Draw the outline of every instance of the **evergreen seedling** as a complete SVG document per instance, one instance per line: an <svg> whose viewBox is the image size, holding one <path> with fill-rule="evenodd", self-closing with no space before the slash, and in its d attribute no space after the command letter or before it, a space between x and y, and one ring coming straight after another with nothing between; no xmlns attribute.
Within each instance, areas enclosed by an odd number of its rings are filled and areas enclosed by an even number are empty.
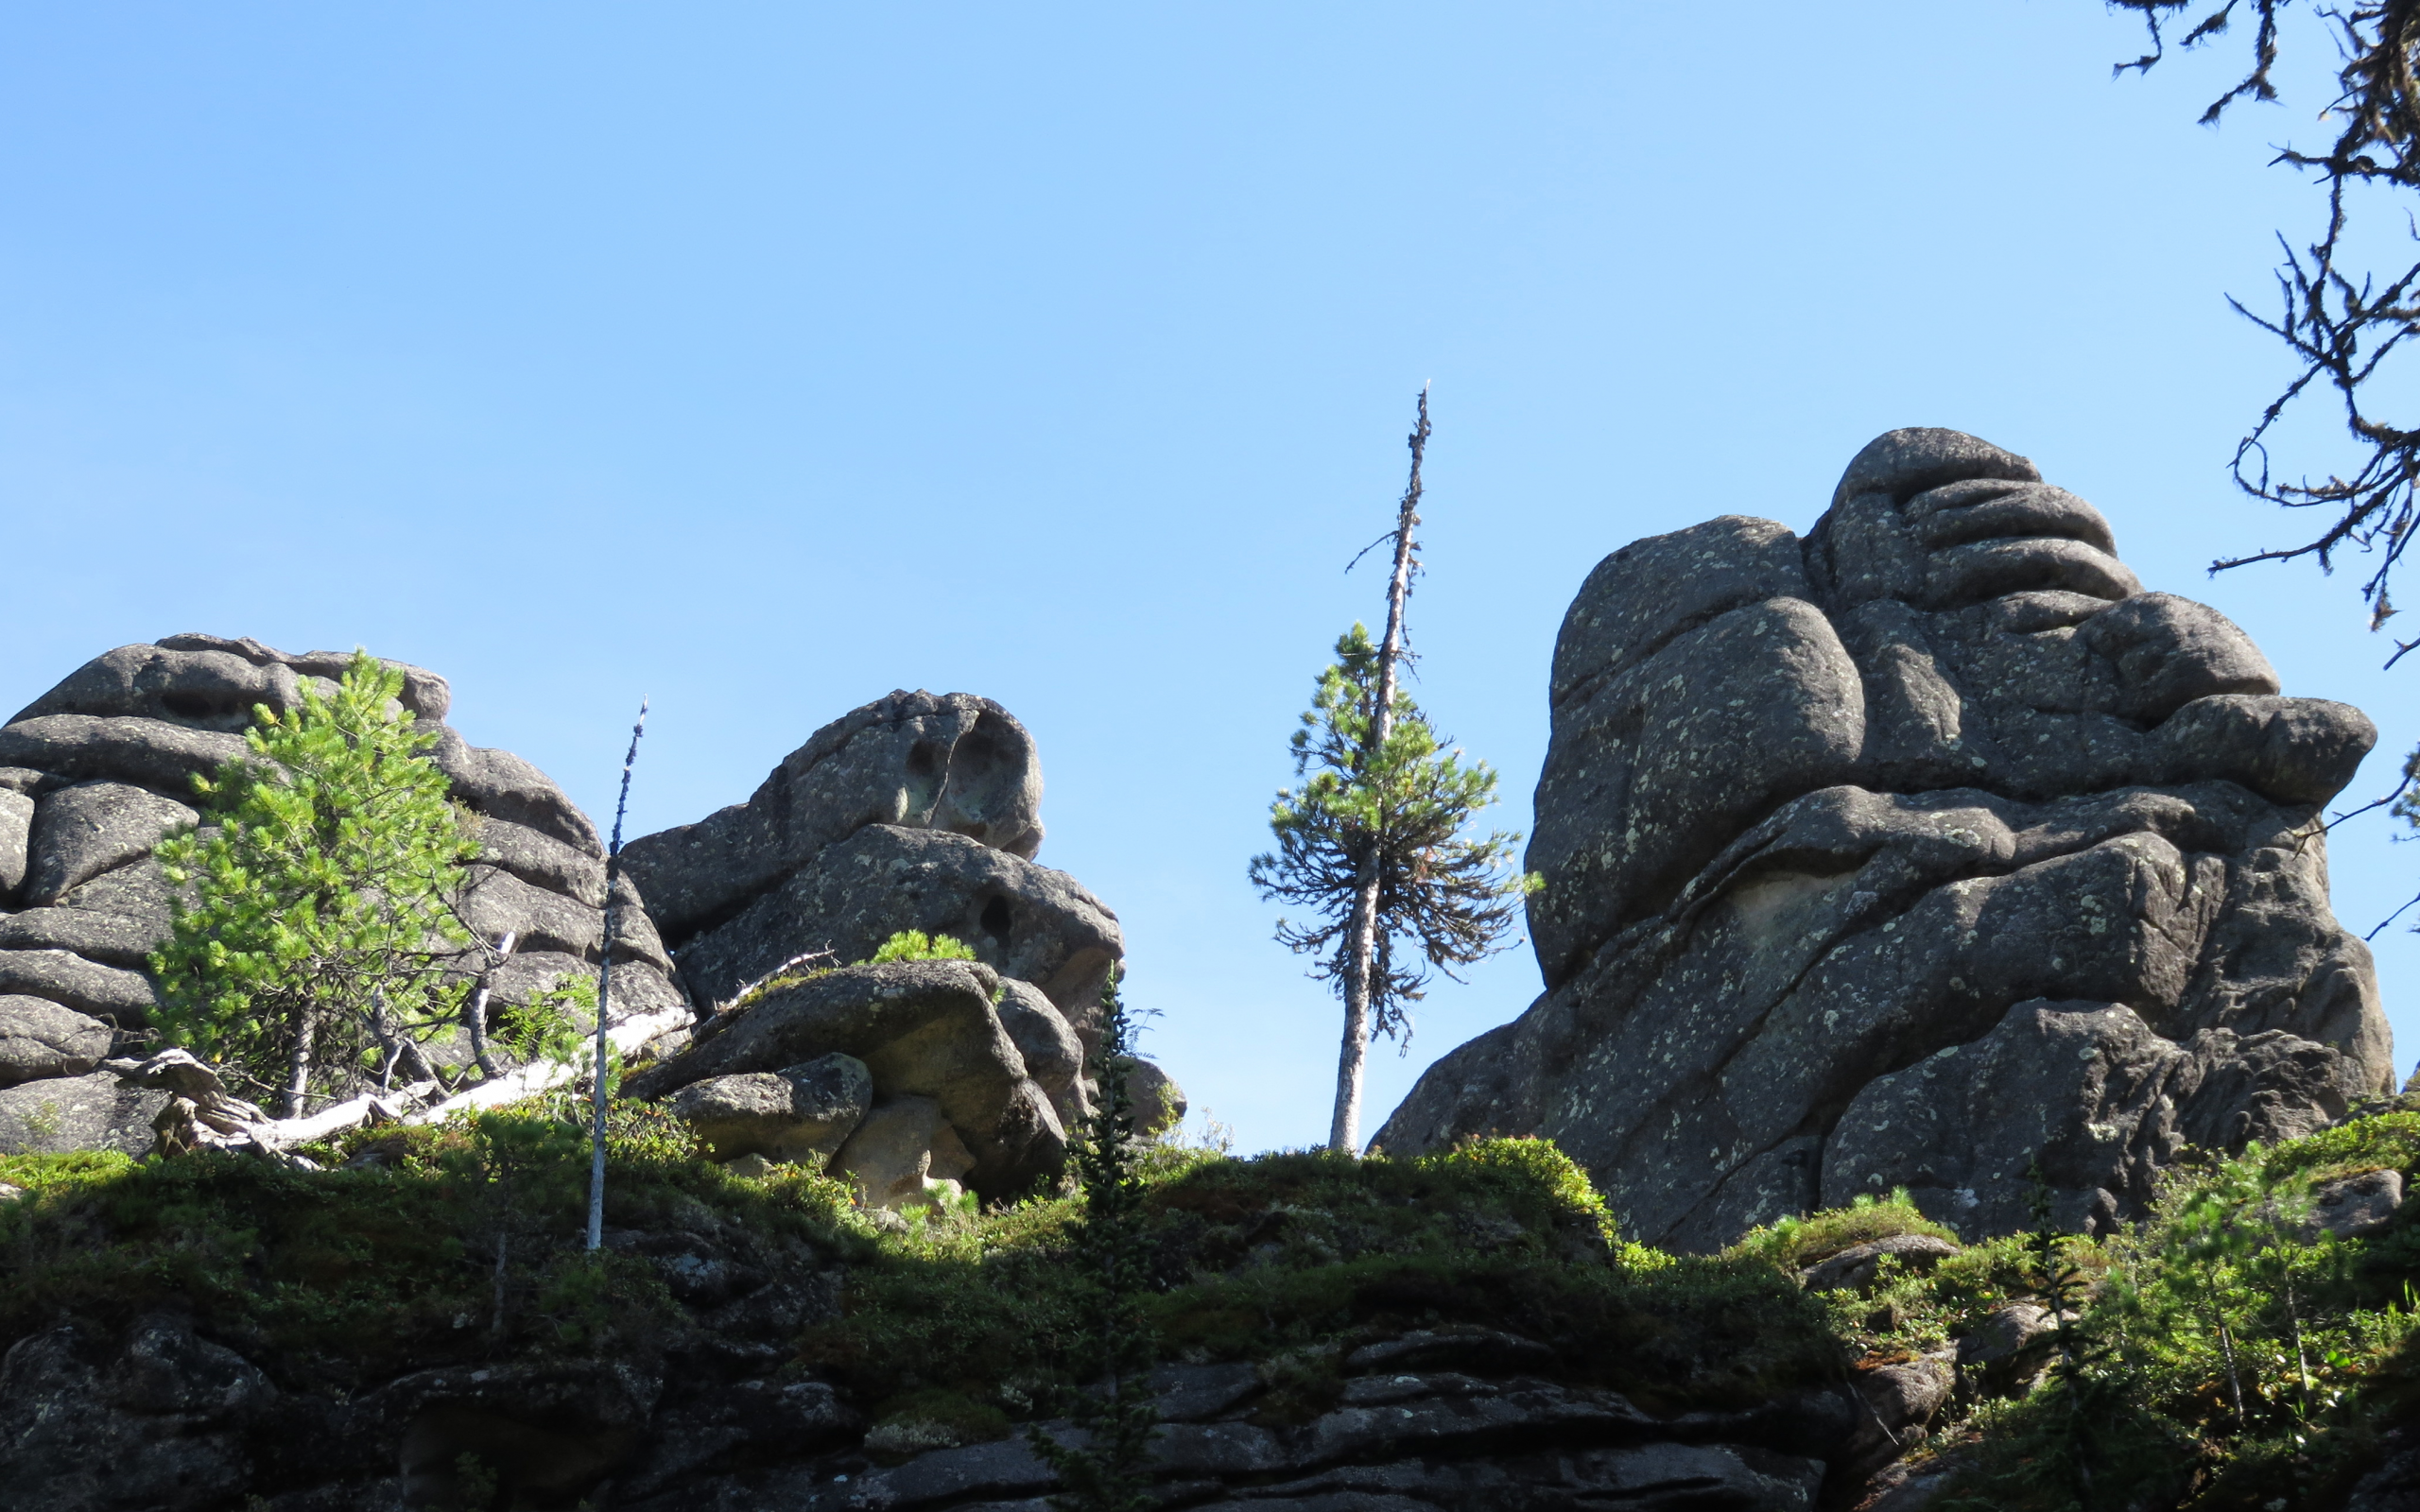
<svg viewBox="0 0 2420 1512"><path fill-rule="evenodd" d="M1081 1186L1083 1220L1076 1235L1077 1261L1097 1297L1079 1343L1079 1360L1099 1378L1092 1389L1068 1393L1068 1417L1087 1436L1080 1448L1063 1445L1037 1427L1028 1433L1028 1442L1068 1488L1055 1503L1064 1512L1141 1512L1154 1504L1150 1493L1150 1444L1159 1418L1150 1378L1157 1358L1156 1339L1143 1309L1150 1288L1150 1244L1142 1206L1146 1184L1141 1167L1137 1121L1126 1077L1133 1063L1134 1022L1121 1000L1115 971L1104 988L1098 1105L1082 1122L1068 1154Z"/></svg>
<svg viewBox="0 0 2420 1512"><path fill-rule="evenodd" d="M2085 1408L2089 1384L2085 1370L2088 1349L2079 1320L2089 1298L2089 1277L2071 1256L2074 1238L2055 1226L2049 1183L2037 1156L2028 1165L2029 1206L2035 1228L2026 1236L2026 1248L2036 1268L2040 1295L2050 1311L2057 1356L2056 1375L2066 1394L2066 1437L2081 1505L2089 1507L2093 1500L2091 1450Z"/></svg>

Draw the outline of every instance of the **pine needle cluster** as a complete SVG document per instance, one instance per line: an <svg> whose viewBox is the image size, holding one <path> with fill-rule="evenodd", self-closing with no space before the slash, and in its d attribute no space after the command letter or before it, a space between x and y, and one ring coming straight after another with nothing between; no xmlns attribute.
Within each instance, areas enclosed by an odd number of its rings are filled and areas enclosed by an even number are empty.
<svg viewBox="0 0 2420 1512"><path fill-rule="evenodd" d="M1354 893L1366 863L1375 868L1378 895L1370 992L1373 1035L1408 1036L1407 1003L1420 999L1432 968L1451 973L1490 954L1517 921L1530 880L1510 869L1516 833L1465 833L1471 818L1495 800L1498 779L1491 765L1449 747L1408 693L1395 692L1392 725L1374 754L1369 749L1377 713L1378 649L1358 622L1336 643L1336 662L1320 674L1311 704L1290 740L1298 784L1278 794L1269 818L1278 848L1250 862L1249 880L1270 901L1314 911L1312 923L1280 920L1276 937L1298 954L1320 955L1313 976L1340 983L1349 968Z"/></svg>

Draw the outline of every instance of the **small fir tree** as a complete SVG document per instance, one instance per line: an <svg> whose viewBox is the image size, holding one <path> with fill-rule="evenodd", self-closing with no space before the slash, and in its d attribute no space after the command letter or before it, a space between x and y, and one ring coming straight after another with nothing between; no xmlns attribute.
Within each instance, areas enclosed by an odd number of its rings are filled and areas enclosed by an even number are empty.
<svg viewBox="0 0 2420 1512"><path fill-rule="evenodd" d="M416 730L399 702L403 675L357 650L333 696L306 692L302 708L282 713L259 706L244 756L196 781L211 827L167 838L157 851L172 886L172 936L149 959L162 994L161 1026L168 1038L282 1092L284 1116L299 1116L312 1094L376 1065L386 1075L415 1052L415 1038L447 1017L448 960L469 941L449 902L474 846L449 799L449 781L424 753L435 737Z"/></svg>
<svg viewBox="0 0 2420 1512"><path fill-rule="evenodd" d="M1088 1438L1081 1448L1064 1446L1037 1427L1028 1440L1068 1489L1055 1503L1065 1512L1143 1512L1156 1503L1150 1494L1150 1445L1159 1419L1150 1377L1157 1362L1156 1339L1142 1306L1150 1289L1150 1245L1144 1222L1138 1125L1127 1081L1134 1060L1135 1022L1122 1004L1115 971L1104 988L1098 1103L1080 1125L1068 1154L1080 1186L1084 1218L1076 1235L1077 1261L1098 1297L1078 1346L1080 1366L1099 1378L1093 1389L1068 1393L1068 1418Z"/></svg>

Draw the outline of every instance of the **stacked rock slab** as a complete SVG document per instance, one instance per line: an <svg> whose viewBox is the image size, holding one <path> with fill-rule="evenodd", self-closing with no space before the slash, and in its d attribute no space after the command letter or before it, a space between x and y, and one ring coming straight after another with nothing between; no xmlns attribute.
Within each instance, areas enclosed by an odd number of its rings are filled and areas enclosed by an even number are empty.
<svg viewBox="0 0 2420 1512"><path fill-rule="evenodd" d="M128 1089L99 1062L140 1037L157 1002L145 958L169 933L169 888L150 852L164 834L199 822L191 782L241 752L255 706L291 712L310 688L330 693L351 659L337 652L289 655L251 641L191 633L113 650L86 664L0 728L0 1151L148 1147L164 1092ZM508 751L473 747L443 722L451 697L443 678L402 665L404 707L435 740L429 753L451 782L453 797L476 816L477 859L465 868L459 912L470 928L492 942L511 932L517 950L499 967L475 948L459 960L465 977L486 971L491 1014L501 1015L543 993L567 971L593 971L603 939L604 852L593 825L542 772ZM631 888L618 910L614 1016L659 1011L682 1003L667 956ZM465 1047L437 1047L432 1059L461 1058Z"/></svg>
<svg viewBox="0 0 2420 1512"><path fill-rule="evenodd" d="M1042 841L1040 765L1029 734L1006 710L980 696L896 692L828 724L778 765L748 801L631 843L623 852L701 1011L738 1008L706 1020L693 1047L631 1083L644 1096L743 1077L804 1075L807 1062L831 1054L862 1061L871 1078L872 1102L831 1158L831 1169L856 1177L870 1199L890 1207L921 1196L927 1180L964 1180L989 1194L1015 1189L1059 1164L1066 1125L1088 1108L1101 988L1123 951L1116 917L1072 878L1031 861ZM973 948L977 960L849 968L764 988L756 986L807 955L825 963L865 963L897 932L947 935ZM758 1144L819 1143L792 1133L767 1083L683 1091L699 1108L767 1107ZM750 1143L728 1115L715 1113L732 1142Z"/></svg>
<svg viewBox="0 0 2420 1512"><path fill-rule="evenodd" d="M2281 696L2272 667L2238 628L2207 606L2139 588L2098 511L2000 448L1949 430L1888 433L1858 454L1810 534L1736 515L1625 546L1596 567L1564 619L1551 674L1552 733L1527 865L1545 877L1529 919L1547 990L1521 1018L1454 1051L1430 1069L1375 1140L1405 1154L1486 1131L1545 1133L1590 1168L1639 1240L1703 1249L1778 1216L1905 1185L1927 1212L1972 1236L2026 1226L2029 1165L2038 1157L2064 1223L2097 1229L2141 1212L2158 1170L2187 1144L2225 1148L2312 1131L2390 1084L2392 1051L2369 954L2329 913L2321 813L2376 741L2369 719L2337 701Z"/></svg>

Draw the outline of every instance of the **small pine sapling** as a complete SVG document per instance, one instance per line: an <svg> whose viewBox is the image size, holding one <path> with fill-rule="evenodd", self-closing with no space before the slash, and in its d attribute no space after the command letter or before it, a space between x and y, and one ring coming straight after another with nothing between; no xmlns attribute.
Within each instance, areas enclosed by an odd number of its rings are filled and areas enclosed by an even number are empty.
<svg viewBox="0 0 2420 1512"><path fill-rule="evenodd" d="M448 1175L476 1194L472 1208L489 1256L491 1300L489 1336L499 1348L508 1340L511 1253L516 1240L537 1238L548 1211L558 1211L578 1194L572 1182L581 1150L579 1127L551 1118L536 1119L482 1111L470 1120L468 1143L441 1158Z"/></svg>
<svg viewBox="0 0 2420 1512"><path fill-rule="evenodd" d="M975 960L977 953L962 941L946 934L929 936L922 931L910 929L893 933L873 954L868 964L880 964L934 960Z"/></svg>
<svg viewBox="0 0 2420 1512"><path fill-rule="evenodd" d="M2066 1432L2082 1505L2091 1505L2093 1486L2085 1406L2088 1383L2085 1369L2090 1350L2080 1323L2082 1310L2089 1298L2090 1277L2072 1257L2072 1236L2058 1228L2053 1217L2051 1189L2037 1154L2029 1163L2026 1175L2029 1185L2029 1207L2034 1228L2026 1237L2026 1247L2036 1270L2038 1290L2051 1313L2058 1359L2057 1375L2066 1391Z"/></svg>
<svg viewBox="0 0 2420 1512"><path fill-rule="evenodd" d="M1028 1431L1028 1442L1068 1489L1053 1501L1064 1512L1141 1512L1156 1504L1150 1493L1150 1443L1159 1419L1150 1377L1157 1361L1157 1342L1142 1305L1150 1289L1150 1247L1142 1209L1141 1138L1126 1077L1133 1063L1136 1024L1122 1002L1115 971L1104 988L1098 1104L1080 1123L1068 1155L1080 1185L1083 1217L1076 1237L1077 1263L1098 1294L1079 1347L1079 1362L1099 1379L1096 1387L1067 1393L1067 1417L1087 1436L1080 1448L1063 1444L1039 1428Z"/></svg>
<svg viewBox="0 0 2420 1512"><path fill-rule="evenodd" d="M309 1098L365 1074L384 1082L416 1055L415 1039L451 1026L454 957L470 941L451 908L463 863L475 852L443 774L424 753L433 741L400 705L403 674L357 650L333 696L306 691L300 710L256 709L245 754L195 782L210 826L167 837L156 851L171 887L171 936L148 959L162 997L160 1026L168 1038L262 1088L280 1091L285 1117L300 1116Z"/></svg>

